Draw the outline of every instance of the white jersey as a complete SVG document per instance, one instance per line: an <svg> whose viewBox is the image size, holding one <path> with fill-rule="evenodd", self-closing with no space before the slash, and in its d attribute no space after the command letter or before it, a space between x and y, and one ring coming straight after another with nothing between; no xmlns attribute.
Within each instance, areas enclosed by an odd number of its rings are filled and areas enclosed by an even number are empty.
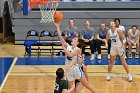
<svg viewBox="0 0 140 93"><path fill-rule="evenodd" d="M76 60L77 60L77 55L72 58L70 58L70 57L66 55L65 60L65 65L68 65L72 62ZM72 45L71 47L68 43L67 46L67 50L71 52L73 52L79 48L77 47L76 47L72 49ZM80 55L79 53L78 55Z"/></svg>
<svg viewBox="0 0 140 93"><path fill-rule="evenodd" d="M82 78L84 75L84 74L80 66L78 64L76 65L75 65L69 68L67 72L66 73L66 77L68 81L74 81L74 80ZM65 65L68 65L72 62L77 61L77 59L78 55L82 54L80 53L75 56L71 58L67 56L66 55L65 61ZM67 45L67 50L71 52L73 52L78 49L78 47L72 48L73 47L68 44Z"/></svg>
<svg viewBox="0 0 140 93"><path fill-rule="evenodd" d="M129 30L130 36L132 41L135 42L137 39L139 35L139 30L136 30L135 34L134 32L133 34L132 29Z"/></svg>
<svg viewBox="0 0 140 93"><path fill-rule="evenodd" d="M110 28L109 32L109 36L111 37L109 37L111 40L111 48L110 53L112 56L116 56L118 54L119 56L123 56L121 55L125 56L125 50L123 49L123 45L118 34L118 29L115 30L113 34Z"/></svg>
<svg viewBox="0 0 140 93"><path fill-rule="evenodd" d="M122 43L119 36L117 31L119 30L116 29L113 34L110 28L109 32L109 36L111 37L109 37L111 40L111 46L120 46L121 45L122 47Z"/></svg>
<svg viewBox="0 0 140 93"><path fill-rule="evenodd" d="M121 25L118 25L120 26L116 29L119 31L123 31L121 32L125 31L125 27Z"/></svg>

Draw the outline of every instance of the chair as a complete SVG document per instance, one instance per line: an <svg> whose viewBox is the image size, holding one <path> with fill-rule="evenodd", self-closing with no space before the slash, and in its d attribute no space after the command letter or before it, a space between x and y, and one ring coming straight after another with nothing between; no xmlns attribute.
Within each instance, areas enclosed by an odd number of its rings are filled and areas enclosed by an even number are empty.
<svg viewBox="0 0 140 93"><path fill-rule="evenodd" d="M61 46L61 43L59 39L58 40L58 35L57 31L54 31L52 35L53 39L53 45L60 46ZM65 34L66 33L62 32L61 35L65 40L65 36L64 38Z"/></svg>
<svg viewBox="0 0 140 93"><path fill-rule="evenodd" d="M42 52L42 50L50 50L50 53L52 53L52 47L50 48L45 48L47 47L44 48L40 46L52 46L52 36L50 32L51 31L45 30L40 33L39 44L40 53L48 53L46 52Z"/></svg>
<svg viewBox="0 0 140 93"><path fill-rule="evenodd" d="M52 34L53 39L52 42L52 50L53 52L52 52L54 56L54 52L55 52L59 52L54 50L62 50L61 43L59 39L58 40L58 35L57 31L54 31ZM65 36L64 38L65 34L63 31L61 35L65 40Z"/></svg>
<svg viewBox="0 0 140 93"><path fill-rule="evenodd" d="M38 40L39 42L39 35L37 31L35 30L31 30L27 32L26 39L24 42L25 50L25 54L26 56L26 52L30 57L32 53L38 53L39 51L39 45L38 47L39 43ZM36 50L38 52L32 52L32 50ZM33 48L32 46L37 46L37 48Z"/></svg>

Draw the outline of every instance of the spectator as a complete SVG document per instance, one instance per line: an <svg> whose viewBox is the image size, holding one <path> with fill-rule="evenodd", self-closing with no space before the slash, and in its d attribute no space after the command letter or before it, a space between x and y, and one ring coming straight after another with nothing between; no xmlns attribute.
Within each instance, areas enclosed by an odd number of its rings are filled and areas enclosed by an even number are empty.
<svg viewBox="0 0 140 93"><path fill-rule="evenodd" d="M74 21L75 20L71 19L69 21L69 25L66 29L65 32L66 42L70 44L71 41L73 37L78 36L76 37L80 36L78 34L78 28L75 26Z"/></svg>
<svg viewBox="0 0 140 93"><path fill-rule="evenodd" d="M82 37L81 38L83 41L82 50L83 60L85 56L85 47L88 45L90 45L91 55L90 61L91 60L95 59L94 58L94 53L96 50L95 51L96 47L95 44L96 46L95 42L94 38L95 40L95 33L93 28L91 27L90 20L86 20L85 22L85 26L82 30L81 35Z"/></svg>
<svg viewBox="0 0 140 93"><path fill-rule="evenodd" d="M128 57L131 58L132 58L132 52L131 54L132 46L132 45L136 46L136 49L135 58L139 58L139 31L136 25L133 25L131 29L129 29L128 34L128 49L129 53Z"/></svg>
<svg viewBox="0 0 140 93"><path fill-rule="evenodd" d="M106 41L106 37L107 31L110 29L108 28L107 28L105 23L101 23L99 28L97 28L97 43L96 41L97 45L97 48L98 54L97 58L100 59L101 59L101 46L103 43L104 45ZM109 38L108 43L108 59L110 59L110 52L111 42Z"/></svg>

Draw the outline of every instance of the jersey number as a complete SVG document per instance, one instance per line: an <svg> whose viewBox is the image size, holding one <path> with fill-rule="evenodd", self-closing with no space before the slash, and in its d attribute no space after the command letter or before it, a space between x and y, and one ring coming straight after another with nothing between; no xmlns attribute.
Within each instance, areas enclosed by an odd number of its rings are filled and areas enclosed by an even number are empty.
<svg viewBox="0 0 140 93"><path fill-rule="evenodd" d="M55 83L55 90L57 90L58 92L59 88L59 84Z"/></svg>
<svg viewBox="0 0 140 93"><path fill-rule="evenodd" d="M116 42L116 39L112 39L113 42Z"/></svg>

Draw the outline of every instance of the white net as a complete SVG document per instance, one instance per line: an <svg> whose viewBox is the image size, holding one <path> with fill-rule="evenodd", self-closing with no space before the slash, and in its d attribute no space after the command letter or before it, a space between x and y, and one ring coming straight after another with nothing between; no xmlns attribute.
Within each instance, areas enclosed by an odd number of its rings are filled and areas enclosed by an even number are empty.
<svg viewBox="0 0 140 93"><path fill-rule="evenodd" d="M59 2L55 0L47 0L49 1L45 4L39 4L40 12L41 10L41 15L42 17L40 22L43 23L49 23L54 21L53 17L57 7L58 7Z"/></svg>

